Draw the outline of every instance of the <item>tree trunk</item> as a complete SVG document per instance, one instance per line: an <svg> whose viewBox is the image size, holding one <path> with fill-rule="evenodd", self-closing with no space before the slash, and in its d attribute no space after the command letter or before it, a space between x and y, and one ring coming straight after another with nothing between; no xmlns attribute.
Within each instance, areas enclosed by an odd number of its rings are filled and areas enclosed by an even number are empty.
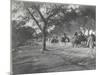
<svg viewBox="0 0 100 75"><path fill-rule="evenodd" d="M46 49L46 25L44 25L43 30L43 45L42 50L45 51Z"/></svg>
<svg viewBox="0 0 100 75"><path fill-rule="evenodd" d="M47 35L43 34L43 48L42 48L44 52L46 49L46 36Z"/></svg>

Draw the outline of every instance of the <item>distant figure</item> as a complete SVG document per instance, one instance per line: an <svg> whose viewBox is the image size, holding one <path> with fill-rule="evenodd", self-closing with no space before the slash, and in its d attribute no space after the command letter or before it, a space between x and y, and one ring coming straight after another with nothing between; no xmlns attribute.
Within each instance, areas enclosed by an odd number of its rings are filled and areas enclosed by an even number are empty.
<svg viewBox="0 0 100 75"><path fill-rule="evenodd" d="M80 30L79 34L78 38L79 38L80 43L88 41L87 40L87 38Z"/></svg>
<svg viewBox="0 0 100 75"><path fill-rule="evenodd" d="M75 32L74 37L77 37L78 36L78 32Z"/></svg>
<svg viewBox="0 0 100 75"><path fill-rule="evenodd" d="M92 34L88 37L87 46L90 48L94 48L96 45L96 36L93 34Z"/></svg>
<svg viewBox="0 0 100 75"><path fill-rule="evenodd" d="M55 35L55 37L54 35L51 41L51 43L58 43L59 42L58 38L59 37Z"/></svg>
<svg viewBox="0 0 100 75"><path fill-rule="evenodd" d="M66 42L70 42L69 36L68 38L66 34L67 33L64 33L62 39L61 37L61 42L65 43L66 46Z"/></svg>
<svg viewBox="0 0 100 75"><path fill-rule="evenodd" d="M78 45L79 44L80 44L78 37L78 32L75 32L73 38L72 39L72 43L73 47L77 47Z"/></svg>

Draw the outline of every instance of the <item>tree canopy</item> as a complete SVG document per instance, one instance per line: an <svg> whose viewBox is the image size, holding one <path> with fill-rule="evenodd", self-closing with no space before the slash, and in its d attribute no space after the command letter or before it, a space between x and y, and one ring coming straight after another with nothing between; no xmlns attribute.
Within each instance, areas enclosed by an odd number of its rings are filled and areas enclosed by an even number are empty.
<svg viewBox="0 0 100 75"><path fill-rule="evenodd" d="M45 38L47 36L44 34L50 34L50 32L52 32L56 34L61 32L61 33L66 32L71 32L71 31L75 32L75 30L76 30L81 26L88 28L95 28L96 12L95 14L96 7L94 6L77 5L73 4L63 4L47 3L32 2L16 1L12 1L12 20L16 21L17 25L17 27L21 27L28 26L34 29L37 34L40 33L42 33ZM60 32L59 31L60 28Z"/></svg>

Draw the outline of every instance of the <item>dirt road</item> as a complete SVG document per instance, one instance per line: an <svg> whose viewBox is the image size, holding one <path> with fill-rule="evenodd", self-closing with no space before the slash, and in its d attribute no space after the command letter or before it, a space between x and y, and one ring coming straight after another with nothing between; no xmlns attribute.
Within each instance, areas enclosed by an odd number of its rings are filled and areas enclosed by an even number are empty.
<svg viewBox="0 0 100 75"><path fill-rule="evenodd" d="M47 50L44 54L42 53L41 52L41 47L39 46L35 47L37 46L23 46L21 47L17 50L12 53L13 59L12 57L13 63L13 72L16 74L20 74L35 73L51 72L69 71L73 71L84 70L92 70L96 69L96 62L95 55L94 57L92 53L91 55L91 49L87 48L75 48L65 47L53 46L55 47L48 46L48 52Z"/></svg>

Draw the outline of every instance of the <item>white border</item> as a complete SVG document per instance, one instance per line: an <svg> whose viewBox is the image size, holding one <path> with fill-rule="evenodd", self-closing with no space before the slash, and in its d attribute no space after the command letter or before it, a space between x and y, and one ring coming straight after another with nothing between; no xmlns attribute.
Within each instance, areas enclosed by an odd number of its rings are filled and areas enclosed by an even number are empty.
<svg viewBox="0 0 100 75"><path fill-rule="evenodd" d="M0 3L1 3L0 6L0 75L10 75L10 0L1 0ZM81 75L79 74L84 75L99 75L99 66L100 62L99 59L100 61L99 54L100 56L99 44L100 38L99 34L100 26L99 22L100 20L99 21L100 17L99 19L100 13L100 5L99 7L100 3L99 0L98 1L96 4L96 0L27 0L30 1L36 1L47 2L62 3L68 3L77 4L92 5L96 5L97 3L97 16L98 14L97 19L97 69L95 72L94 70L90 71L78 71L62 72L48 73L34 74L35 75L67 75L65 74L69 75L73 75L77 74L75 75ZM30 75L29 73L28 75Z"/></svg>
<svg viewBox="0 0 100 75"><path fill-rule="evenodd" d="M65 3L74 4L78 4L91 5L96 5L96 1L94 0L21 0L24 1L36 1L47 2L60 3Z"/></svg>

